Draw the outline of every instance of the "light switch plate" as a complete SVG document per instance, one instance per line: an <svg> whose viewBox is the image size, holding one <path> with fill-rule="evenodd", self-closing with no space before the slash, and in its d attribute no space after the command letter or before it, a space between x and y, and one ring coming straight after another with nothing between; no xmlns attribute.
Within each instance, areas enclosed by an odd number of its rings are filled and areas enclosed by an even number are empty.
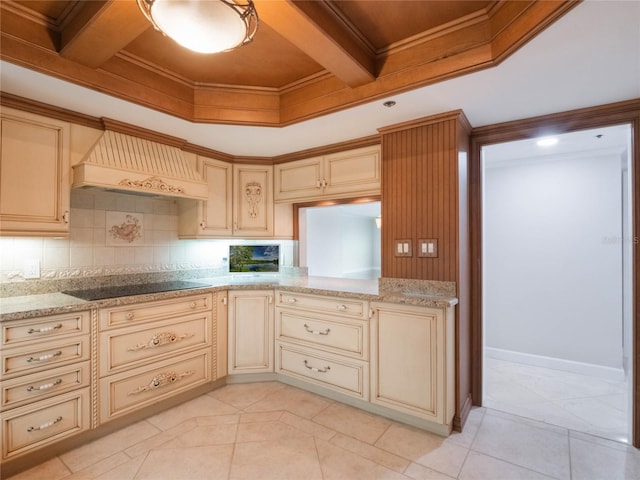
<svg viewBox="0 0 640 480"><path fill-rule="evenodd" d="M438 243L437 239L418 239L418 257L426 257L433 258L438 256Z"/></svg>
<svg viewBox="0 0 640 480"><path fill-rule="evenodd" d="M24 260L23 267L23 277L26 279L39 279L41 275L40 270L40 259L28 259Z"/></svg>
<svg viewBox="0 0 640 480"><path fill-rule="evenodd" d="M395 257L412 257L412 243L410 239L400 239L395 241Z"/></svg>

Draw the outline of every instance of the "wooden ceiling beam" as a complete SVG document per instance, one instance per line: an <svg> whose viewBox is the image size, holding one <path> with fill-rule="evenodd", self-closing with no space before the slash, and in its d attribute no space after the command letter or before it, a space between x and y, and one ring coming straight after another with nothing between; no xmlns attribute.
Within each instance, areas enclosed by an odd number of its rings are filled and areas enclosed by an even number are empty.
<svg viewBox="0 0 640 480"><path fill-rule="evenodd" d="M74 61L91 68L98 68L151 26L149 22L140 11L135 1L127 1L110 0L98 2L81 2L82 7L62 30L60 55L66 59Z"/></svg>
<svg viewBox="0 0 640 480"><path fill-rule="evenodd" d="M267 24L303 52L349 86L356 87L375 81L375 56L344 23L339 20L323 2L313 1L295 1L289 0L275 2L271 0L254 0L260 21ZM257 35L255 41L260 41Z"/></svg>

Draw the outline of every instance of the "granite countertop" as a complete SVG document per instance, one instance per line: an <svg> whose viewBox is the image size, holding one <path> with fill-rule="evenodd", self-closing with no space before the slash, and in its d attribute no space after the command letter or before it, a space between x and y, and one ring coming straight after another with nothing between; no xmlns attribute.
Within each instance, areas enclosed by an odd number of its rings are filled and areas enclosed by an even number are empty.
<svg viewBox="0 0 640 480"><path fill-rule="evenodd" d="M233 289L278 289L300 293L315 294L428 307L446 308L457 304L457 298L451 294L450 290L441 292L421 289L410 289L404 284L396 282L386 283L370 280L345 279L321 277L244 277L222 276L206 278L194 278L189 280L205 285L201 288L129 296L93 301L87 301L62 293L48 293L0 298L0 321L7 321L99 308L186 296L204 292L212 292Z"/></svg>

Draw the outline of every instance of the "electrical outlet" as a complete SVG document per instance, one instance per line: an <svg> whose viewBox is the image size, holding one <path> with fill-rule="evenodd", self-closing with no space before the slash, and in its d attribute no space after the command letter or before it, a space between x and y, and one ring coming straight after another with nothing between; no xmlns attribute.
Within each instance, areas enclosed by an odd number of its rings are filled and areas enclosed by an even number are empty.
<svg viewBox="0 0 640 480"><path fill-rule="evenodd" d="M40 278L40 259L26 259L23 264L23 275L25 279L36 279Z"/></svg>

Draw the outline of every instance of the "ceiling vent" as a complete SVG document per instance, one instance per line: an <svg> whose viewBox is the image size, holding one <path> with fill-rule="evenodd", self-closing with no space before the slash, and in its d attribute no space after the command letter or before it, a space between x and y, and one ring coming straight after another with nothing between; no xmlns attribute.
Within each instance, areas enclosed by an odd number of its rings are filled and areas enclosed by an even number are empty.
<svg viewBox="0 0 640 480"><path fill-rule="evenodd" d="M154 196L158 195L206 200L208 196L208 186L199 173L192 167L179 148L113 131L106 130L92 149L80 163L73 166L73 187L95 187L129 193Z"/></svg>

